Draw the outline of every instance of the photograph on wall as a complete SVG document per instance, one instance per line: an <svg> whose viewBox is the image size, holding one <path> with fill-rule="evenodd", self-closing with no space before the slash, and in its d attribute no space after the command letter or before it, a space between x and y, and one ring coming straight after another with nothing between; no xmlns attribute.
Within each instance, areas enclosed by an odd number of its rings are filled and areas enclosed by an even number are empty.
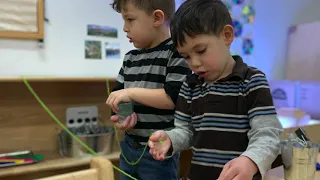
<svg viewBox="0 0 320 180"><path fill-rule="evenodd" d="M105 51L106 59L120 59L120 43L116 42L105 42Z"/></svg>
<svg viewBox="0 0 320 180"><path fill-rule="evenodd" d="M94 25L91 24L87 25L87 34L90 36L99 36L106 37L117 38L118 36L118 30L115 28L108 26Z"/></svg>
<svg viewBox="0 0 320 180"><path fill-rule="evenodd" d="M88 59L101 59L102 57L101 42L99 41L86 40L85 43L85 58Z"/></svg>

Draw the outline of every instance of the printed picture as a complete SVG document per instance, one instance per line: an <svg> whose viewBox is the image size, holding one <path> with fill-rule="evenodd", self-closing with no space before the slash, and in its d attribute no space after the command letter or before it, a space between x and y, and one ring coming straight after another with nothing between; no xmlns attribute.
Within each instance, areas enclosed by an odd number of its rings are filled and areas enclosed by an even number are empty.
<svg viewBox="0 0 320 180"><path fill-rule="evenodd" d="M105 54L107 59L120 59L120 44L115 42L106 42L105 45Z"/></svg>
<svg viewBox="0 0 320 180"><path fill-rule="evenodd" d="M87 31L88 35L95 36L101 36L106 37L117 38L118 36L118 32L116 28L111 27L107 26L93 25L87 25Z"/></svg>
<svg viewBox="0 0 320 180"><path fill-rule="evenodd" d="M88 59L101 59L102 54L101 47L101 42L99 41L86 40L85 43L85 58Z"/></svg>

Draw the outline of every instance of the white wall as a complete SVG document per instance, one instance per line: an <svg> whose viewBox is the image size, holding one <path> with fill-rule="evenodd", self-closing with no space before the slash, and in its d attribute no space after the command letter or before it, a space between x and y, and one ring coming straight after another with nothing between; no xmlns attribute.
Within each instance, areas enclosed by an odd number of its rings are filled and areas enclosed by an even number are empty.
<svg viewBox="0 0 320 180"><path fill-rule="evenodd" d="M0 40L0 76L41 75L74 76L102 76L115 77L121 65L122 60L84 60L84 39L106 39L86 36L86 25L89 23L113 26L119 28L119 39L114 41L120 41L122 55L134 47L127 40L122 30L122 20L120 15L113 11L109 5L110 0L46 0L46 14L50 21L46 26L46 30L45 49L41 50L37 49L37 42L32 41ZM256 12L256 19L254 25L254 37L255 48L253 54L255 60L254 64L265 72L268 78L273 79L283 79L285 68L287 31L291 24L305 23L320 20L320 0L256 0L255 6ZM176 0L178 6L184 0Z"/></svg>
<svg viewBox="0 0 320 180"><path fill-rule="evenodd" d="M253 55L255 59L255 65L266 73L267 77L271 79L282 79L285 77L286 63L286 56L287 36L288 28L293 24L297 24L320 21L320 1L318 0L256 0L255 9L256 7L256 18L254 26L254 37L255 49ZM315 32L314 36L319 36L319 32Z"/></svg>
<svg viewBox="0 0 320 180"><path fill-rule="evenodd" d="M46 0L46 16L49 20L49 24L45 25L45 45L44 49L38 49L38 41L26 40L0 40L0 76L42 75L69 76L85 77L92 76L99 76L116 77L122 62L123 55L133 47L128 41L125 34L122 30L123 21L120 14L116 13L110 6L110 0ZM87 40L99 40L103 43L107 41L111 41L120 42L121 48L121 59L85 60L84 53L84 41ZM118 28L118 39L87 36L87 24L107 25ZM103 48L102 59L105 56ZM102 43L102 48L104 47Z"/></svg>

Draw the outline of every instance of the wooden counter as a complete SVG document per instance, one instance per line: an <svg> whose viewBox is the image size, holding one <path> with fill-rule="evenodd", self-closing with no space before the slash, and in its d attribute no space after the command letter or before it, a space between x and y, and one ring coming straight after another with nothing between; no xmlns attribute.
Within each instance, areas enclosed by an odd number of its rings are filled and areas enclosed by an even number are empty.
<svg viewBox="0 0 320 180"><path fill-rule="evenodd" d="M5 168L0 169L0 180L13 180L17 179L22 180L30 180L34 178L45 177L45 176L71 172L73 171L85 169L89 167L90 158L83 159L65 158L61 158L53 160L43 161L37 164ZM266 176L265 180L284 180L283 175L284 177L283 167L279 167L269 171ZM116 152L104 157L112 161L113 164L119 167L118 161L120 153ZM320 180L320 171L317 171L315 180ZM118 179L120 173L116 170L114 170L116 179ZM320 153L318 156L318 162L320 162ZM181 164L181 159L180 162Z"/></svg>
<svg viewBox="0 0 320 180"><path fill-rule="evenodd" d="M4 177L21 175L35 173L40 173L46 171L53 171L63 169L73 168L82 166L86 166L89 165L91 158L80 159L70 158L59 158L52 160L48 160L42 161L36 164L24 165L13 167L0 168L0 179L4 178ZM119 156L120 154L119 152L115 152L103 157L105 157L111 161L115 161L119 160Z"/></svg>
<svg viewBox="0 0 320 180"><path fill-rule="evenodd" d="M42 161L36 164L25 165L19 166L14 167L0 168L0 180L32 180L45 177L68 173L84 170L90 169L90 158L83 159L65 158L58 158L53 160ZM104 157L110 160L114 166L119 167L119 157L120 153L116 152L111 154ZM115 180L119 180L120 172L114 169L114 176Z"/></svg>
<svg viewBox="0 0 320 180"><path fill-rule="evenodd" d="M22 78L16 77L0 77L0 82L23 82L23 78L27 80L29 81L27 82L37 82L35 81L42 82L63 82L61 81L68 82L106 82L107 78L110 82L110 83L115 81L117 79L113 78L95 77L62 77L40 76L36 77L38 76L31 77L33 76L27 76Z"/></svg>

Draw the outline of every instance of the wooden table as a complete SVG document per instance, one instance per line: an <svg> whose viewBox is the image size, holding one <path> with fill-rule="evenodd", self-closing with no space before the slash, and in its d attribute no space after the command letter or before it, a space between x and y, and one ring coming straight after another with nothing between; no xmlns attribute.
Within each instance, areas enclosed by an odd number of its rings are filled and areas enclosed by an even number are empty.
<svg viewBox="0 0 320 180"><path fill-rule="evenodd" d="M76 171L89 168L89 166L91 158L78 159L74 158L58 158L60 159L49 160L45 160L35 164L17 166L15 167L0 168L0 178L1 180L6 179L4 180L11 179L17 179L17 177L22 180L27 180L34 179L42 177L51 176L56 174L60 174L65 173L69 171ZM119 158L120 152L115 152L105 156L103 156L111 161L115 161L119 160Z"/></svg>

